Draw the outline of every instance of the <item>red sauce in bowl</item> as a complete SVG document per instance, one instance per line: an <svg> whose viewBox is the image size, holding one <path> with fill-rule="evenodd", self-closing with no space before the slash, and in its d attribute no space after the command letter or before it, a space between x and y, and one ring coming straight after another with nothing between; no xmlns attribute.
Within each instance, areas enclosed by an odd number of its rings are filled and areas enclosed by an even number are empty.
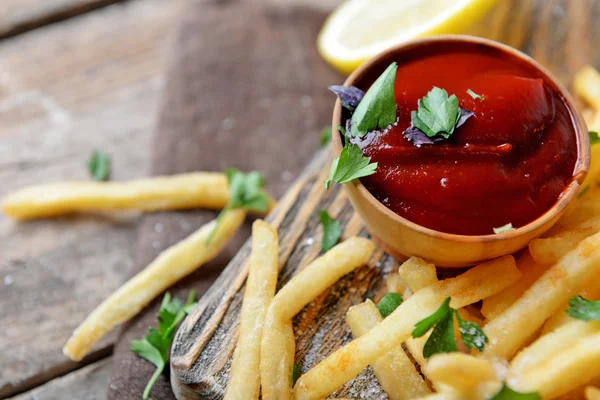
<svg viewBox="0 0 600 400"><path fill-rule="evenodd" d="M493 228L510 223L516 228L533 221L551 208L572 179L577 156L577 140L571 113L564 100L539 72L517 58L497 52L458 51L454 50L399 60L395 86L398 123L387 130L371 132L362 139L353 140L373 162L379 162L376 173L360 180L379 201L399 215L422 226L446 233L469 235L493 234ZM435 85L458 97L460 108L476 113L447 140L418 148L408 141L402 133L411 125L410 111L417 109L417 101L428 93ZM467 93L467 89L484 96L484 100L474 99Z"/></svg>

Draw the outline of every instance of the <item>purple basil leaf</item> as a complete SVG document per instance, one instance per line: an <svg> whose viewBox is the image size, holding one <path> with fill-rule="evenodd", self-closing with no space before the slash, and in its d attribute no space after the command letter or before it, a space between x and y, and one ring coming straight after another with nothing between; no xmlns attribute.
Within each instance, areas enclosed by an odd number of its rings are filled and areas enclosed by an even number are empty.
<svg viewBox="0 0 600 400"><path fill-rule="evenodd" d="M456 124L455 128L458 128L464 124L470 117L474 116L475 113L471 111L462 109L460 109L460 116L458 121Z"/></svg>
<svg viewBox="0 0 600 400"><path fill-rule="evenodd" d="M341 85L333 85L328 88L334 93L335 93L340 100L341 104L347 109L351 111L354 111L364 97L365 92L360 89L353 86L348 87Z"/></svg>
<svg viewBox="0 0 600 400"><path fill-rule="evenodd" d="M409 128L404 131L404 137L412 143L417 147L421 147L421 145L426 144L434 144L434 140L430 138L423 132L411 124Z"/></svg>

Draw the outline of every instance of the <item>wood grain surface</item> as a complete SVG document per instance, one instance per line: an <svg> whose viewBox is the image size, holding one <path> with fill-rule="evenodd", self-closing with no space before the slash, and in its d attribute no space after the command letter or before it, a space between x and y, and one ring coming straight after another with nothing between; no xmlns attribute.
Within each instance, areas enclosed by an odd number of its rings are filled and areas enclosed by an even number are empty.
<svg viewBox="0 0 600 400"><path fill-rule="evenodd" d="M178 399L219 399L223 397L238 329L238 320L247 269L246 261L251 249L248 241L178 331L172 353L172 386ZM471 33L502 41L527 52L542 61L568 86L572 74L587 63L594 63L593 55L583 43L574 48L577 41L590 43L590 35L599 35L595 21L589 18L593 13L590 2L499 1L492 13L471 29ZM279 228L281 273L278 288L320 254L320 241L322 234L318 219L319 209L328 209L341 222L346 236L359 232L365 234L360 221L339 188L325 192L322 182L325 178L330 160L329 151L319 153L300 179L269 217L269 221ZM306 307L293 321L297 343L295 363L301 363L303 373L352 338L344 321L344 314L350 306L363 301L366 296L379 297L382 293L385 275L398 266L396 261L379 252L368 265L343 278L335 285ZM332 397L383 399L387 397L368 368L334 393Z"/></svg>
<svg viewBox="0 0 600 400"><path fill-rule="evenodd" d="M72 179L89 179L85 163L93 149L103 149L112 156L114 180L146 176L150 160L152 131L155 127L166 45L170 40L170 33L179 15L179 1L131 1L10 39L0 45L0 196L27 185ZM113 217L101 216L70 217L17 224L5 217L0 218L0 322L5 327L0 335L0 397L25 390L110 353L116 332L106 338L94 348L95 354L82 364L70 363L60 350L73 330L98 303L122 284L131 272L134 259L138 216L130 214Z"/></svg>

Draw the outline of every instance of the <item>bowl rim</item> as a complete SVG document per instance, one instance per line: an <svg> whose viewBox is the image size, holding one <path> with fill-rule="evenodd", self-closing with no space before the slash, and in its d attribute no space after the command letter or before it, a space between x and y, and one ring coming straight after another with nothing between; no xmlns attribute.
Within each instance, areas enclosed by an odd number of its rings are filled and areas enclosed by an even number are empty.
<svg viewBox="0 0 600 400"><path fill-rule="evenodd" d="M398 54L418 47L447 42L484 45L508 53L533 67L543 74L546 79L551 82L569 110L576 137L578 155L573 172L573 179L563 191L551 208L534 220L523 226L508 232L497 234L493 233L484 235L466 235L447 233L424 227L397 214L377 200L374 195L369 192L359 179L354 180L343 185L351 185L374 207L381 213L395 222L420 233L434 238L467 244L471 243L492 242L501 241L524 235L530 234L560 215L567 206L575 197L588 172L591 152L588 129L580 112L576 107L573 99L566 89L546 68L529 56L522 52L505 44L488 39L469 35L437 35L408 41L391 48L381 53L364 63L345 80L344 86L350 86L361 79L370 69L378 66L382 60L394 54ZM337 133L337 126L341 124L342 110L340 100L336 98L332 121L332 131ZM334 156L338 157L342 149L340 134L334 134L332 138Z"/></svg>

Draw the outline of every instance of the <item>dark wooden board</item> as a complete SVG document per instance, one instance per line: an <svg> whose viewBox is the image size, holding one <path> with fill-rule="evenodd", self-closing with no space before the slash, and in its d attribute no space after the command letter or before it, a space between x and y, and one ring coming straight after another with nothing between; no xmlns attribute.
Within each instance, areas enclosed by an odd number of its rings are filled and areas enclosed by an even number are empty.
<svg viewBox="0 0 600 400"><path fill-rule="evenodd" d="M193 314L188 317L178 332L172 352L171 383L178 399L222 399L227 381L232 354L237 339L238 321L251 243L247 242L201 301ZM527 52L545 64L567 85L572 75L582 66L595 60L585 47L600 33L594 19L590 17L593 4L585 1L516 1L499 1L490 15L471 29L471 33L502 41ZM345 236L358 233L366 235L359 220L338 188L325 192L322 182L327 173L330 157L326 150L319 153L300 179L267 219L279 229L281 272L277 288L285 284L292 276L320 254L320 241L322 233L318 219L318 210L326 208L343 224ZM301 362L303 373L352 338L343 320L348 307L363 301L366 296L378 297L382 292L385 275L397 266L397 262L379 251L369 264L348 275L310 304L293 320L297 344L295 362ZM367 367L361 374L338 390L332 397L382 399L387 398ZM573 46L579 40L581 45Z"/></svg>

